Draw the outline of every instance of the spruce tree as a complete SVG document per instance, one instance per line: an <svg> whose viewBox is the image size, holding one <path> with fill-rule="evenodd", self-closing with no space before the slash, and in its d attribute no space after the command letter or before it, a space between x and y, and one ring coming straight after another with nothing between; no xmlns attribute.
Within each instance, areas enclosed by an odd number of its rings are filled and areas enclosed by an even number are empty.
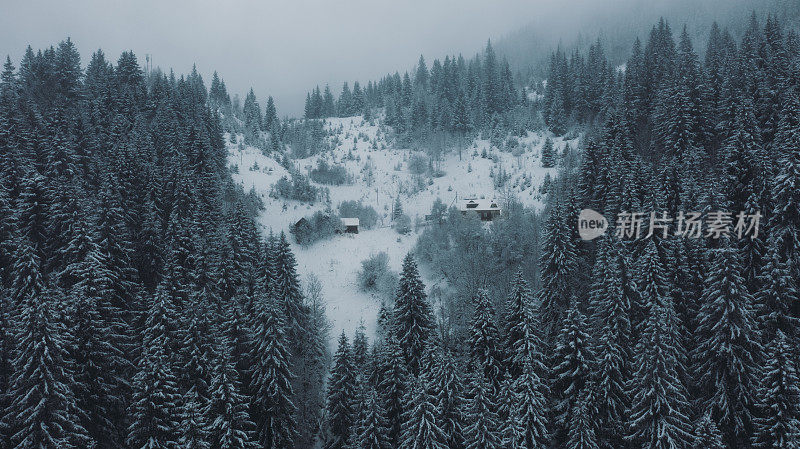
<svg viewBox="0 0 800 449"><path fill-rule="evenodd" d="M278 119L276 108L272 96L269 96L266 107L264 119L264 129L270 132L277 123Z"/></svg>
<svg viewBox="0 0 800 449"><path fill-rule="evenodd" d="M705 414L696 425L694 430L694 434L692 439L692 443L689 447L693 449L723 449L726 447L722 440L722 435L719 429L712 419L710 414Z"/></svg>
<svg viewBox="0 0 800 449"><path fill-rule="evenodd" d="M357 428L357 434L353 446L362 449L389 449L393 446L390 445L387 425L383 410L380 405L380 401L376 392L372 389L366 396L366 402L364 406L365 413L363 418Z"/></svg>
<svg viewBox="0 0 800 449"><path fill-rule="evenodd" d="M755 294L758 320L762 341L767 342L771 341L779 330L791 340L797 337L797 326L800 321L793 313L792 307L800 298L796 278L792 278L790 264L782 258L779 251L777 239L770 236L767 243L768 249L759 279L762 289Z"/></svg>
<svg viewBox="0 0 800 449"><path fill-rule="evenodd" d="M205 410L202 411L209 421L208 426L210 449L256 449L258 446L254 439L255 424L250 420L247 398L242 392L238 373L235 368L235 364L231 358L231 345L227 337L222 337L218 359L215 365L215 373L210 388L211 393L210 400Z"/></svg>
<svg viewBox="0 0 800 449"><path fill-rule="evenodd" d="M554 148L553 141L548 137L545 141L541 151L541 163L542 167L547 168L553 168L556 164L556 152Z"/></svg>
<svg viewBox="0 0 800 449"><path fill-rule="evenodd" d="M329 382L327 404L327 422L328 438L325 444L325 449L344 449L348 446L353 426L355 425L357 416L354 408L356 404L356 380L350 345L343 330L339 340L338 348L334 358L334 363Z"/></svg>
<svg viewBox="0 0 800 449"><path fill-rule="evenodd" d="M252 328L252 347L250 359L253 364L251 374L251 415L256 425L259 444L266 449L276 449L293 446L297 434L296 421L297 410L293 401L294 395L292 384L294 377L291 370L282 310L275 301L261 297L254 304L256 316Z"/></svg>
<svg viewBox="0 0 800 449"><path fill-rule="evenodd" d="M752 436L752 416L755 398L755 375L756 361L761 360L762 352L754 326L752 297L748 293L740 275L741 269L736 252L728 247L711 250L713 259L701 300L701 308L697 317L698 325L696 332L698 343L693 359L697 362L696 374L701 390L707 393L701 398L703 406L720 425L727 445L737 447Z"/></svg>
<svg viewBox="0 0 800 449"><path fill-rule="evenodd" d="M625 433L625 414L630 405L626 384L630 378L631 361L630 356L631 333L630 316L630 300L625 290L620 257L611 239L605 239L600 243L593 273L593 280L589 300L591 326L596 337L594 350L597 362L593 376L597 384L596 399L598 403L600 424L597 437L605 445L621 439Z"/></svg>
<svg viewBox="0 0 800 449"><path fill-rule="evenodd" d="M181 418L181 428L182 434L180 440L180 447L186 449L210 449L208 430L208 424L200 406L195 390L189 390L184 396L182 400L183 406L183 414Z"/></svg>
<svg viewBox="0 0 800 449"><path fill-rule="evenodd" d="M496 392L502 379L503 371L502 358L499 346L499 334L495 323L494 310L486 290L479 290L475 302L475 311L471 322L469 339L470 357L470 362L472 369L483 374L493 387Z"/></svg>
<svg viewBox="0 0 800 449"><path fill-rule="evenodd" d="M8 395L9 401L2 417L2 425L10 439L6 443L11 447L30 448L83 448L95 444L80 420L81 411L78 407L74 389L75 384L68 361L67 345L71 338L57 316L58 304L65 299L57 290L39 290L38 295L26 294L22 297L12 322L14 339L16 346L12 362L13 370L9 380Z"/></svg>
<svg viewBox="0 0 800 449"><path fill-rule="evenodd" d="M401 347L403 355L408 367L408 371L413 375L420 375L420 362L429 338L433 330L433 315L424 290L424 286L417 268L417 264L410 252L404 259L397 295L395 301L393 321L393 331Z"/></svg>
<svg viewBox="0 0 800 449"><path fill-rule="evenodd" d="M466 405L465 388L460 366L452 353L449 350L442 348L436 364L432 368L432 374L433 390L435 394L435 406L436 412L435 419L445 436L445 444L450 449L464 449L464 429L466 422L464 411Z"/></svg>
<svg viewBox="0 0 800 449"><path fill-rule="evenodd" d="M403 419L407 406L405 398L409 376L401 347L394 334L390 333L386 338L380 352L378 389L389 426L389 436L392 447L398 447L400 443Z"/></svg>
<svg viewBox="0 0 800 449"><path fill-rule="evenodd" d="M554 332L562 323L562 319L571 301L574 288L572 284L578 266L575 245L572 239L572 234L567 227L566 206L562 204L556 204L552 208L545 224L540 265L542 283L540 313L543 327L546 331L547 340L552 341Z"/></svg>
<svg viewBox="0 0 800 449"><path fill-rule="evenodd" d="M295 258L285 234L282 232L276 243L274 259L274 267L272 293L280 305L284 316L287 330L287 338L292 344L293 352L295 356L300 352L302 345L306 343L305 327L308 317L308 312L303 302L303 297L296 269L297 265Z"/></svg>
<svg viewBox="0 0 800 449"><path fill-rule="evenodd" d="M541 378L533 361L527 361L522 368L522 373L512 384L514 393L513 397L512 412L508 421L518 425L520 437L514 447L528 449L542 449L546 447L549 441L549 437L547 429L548 421L547 414L549 391L546 380Z"/></svg>
<svg viewBox="0 0 800 449"><path fill-rule="evenodd" d="M676 346L677 340L674 313L671 302L668 300L661 303L653 302L642 335L636 346L634 360L636 369L631 380L632 403L630 412L628 439L636 446L651 449L657 449L673 447L687 447L691 438L692 429L689 415L690 410L685 386L678 374L683 370Z"/></svg>
<svg viewBox="0 0 800 449"><path fill-rule="evenodd" d="M526 322L529 318L528 313L532 307L532 298L530 288L519 270L515 276L510 294L506 301L504 317L503 349L505 358L505 366L510 376L515 378L521 374L522 370L522 364L515 361L516 348L526 343Z"/></svg>
<svg viewBox="0 0 800 449"><path fill-rule="evenodd" d="M580 310L576 301L573 301L563 322L561 330L558 335L552 357L553 365L551 374L552 380L551 393L553 420L553 444L566 444L568 437L567 433L573 419L576 404L584 389L588 387L596 361L593 353L585 315Z"/></svg>
<svg viewBox="0 0 800 449"><path fill-rule="evenodd" d="M183 410L178 385L178 377L174 368L174 358L170 357L172 340L170 319L174 317L175 312L167 295L160 293L151 299L143 340L144 347L138 365L138 369L133 379L133 398L128 413L131 419L127 441L128 446L135 448L148 448L153 447L175 449L180 447Z"/></svg>
<svg viewBox="0 0 800 449"><path fill-rule="evenodd" d="M582 391L575 405L569 422L568 439L568 447L572 449L599 449L598 439L595 430L596 423L593 421L594 417L592 401L593 401L591 389L587 388Z"/></svg>
<svg viewBox="0 0 800 449"><path fill-rule="evenodd" d="M446 437L435 420L435 409L434 398L428 388L428 379L423 376L412 381L406 399L409 408L404 414L399 449L414 449L418 448L435 449L444 449Z"/></svg>
<svg viewBox="0 0 800 449"><path fill-rule="evenodd" d="M498 405L495 401L494 389L489 380L484 377L481 371L475 371L470 382L470 398L466 414L466 419L469 424L464 430L465 444L466 449L500 449L502 442L502 438L500 430L500 424L497 414Z"/></svg>
<svg viewBox="0 0 800 449"><path fill-rule="evenodd" d="M754 431L752 441L753 447L760 449L783 448L792 448L800 446L800 378L797 372L797 364L796 347L790 344L789 340L782 331L778 330L773 340L769 343L764 364L759 370L757 398L758 412L754 420Z"/></svg>
<svg viewBox="0 0 800 449"><path fill-rule="evenodd" d="M362 320L354 335L352 347L352 361L356 372L364 372L367 367L367 361L369 345L366 333L366 329Z"/></svg>

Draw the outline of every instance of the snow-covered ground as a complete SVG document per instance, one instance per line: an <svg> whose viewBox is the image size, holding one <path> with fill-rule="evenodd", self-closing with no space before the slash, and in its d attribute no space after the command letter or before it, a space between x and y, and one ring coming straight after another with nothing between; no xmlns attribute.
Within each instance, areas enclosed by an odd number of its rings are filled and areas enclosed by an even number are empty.
<svg viewBox="0 0 800 449"><path fill-rule="evenodd" d="M358 289L357 276L362 261L371 255L383 251L388 254L391 270L399 272L403 256L414 248L418 235L416 231L401 237L391 226L390 214L393 202L399 196L404 211L415 223L429 213L433 203L439 197L446 205L456 205L462 198L493 198L501 202L513 195L527 206L540 208L543 200L537 189L547 173L554 177L557 170L541 168L540 155L545 136L533 133L519 140L521 150L512 153L491 147L489 140L474 140L460 155L455 150L443 156L440 166L443 176L422 181L408 170L408 163L413 151L394 147L377 119L373 125L358 116L327 119L326 129L334 131L339 143L332 152L292 161L304 175L317 164L317 158L324 157L330 162L345 166L354 179L352 185L326 186L330 191L330 205L335 211L342 201L355 200L372 206L380 216L377 227L357 234L341 234L306 247L299 246L290 237L298 264L298 271L305 283L311 272L321 280L328 313L336 335L343 330L351 335L362 320L372 335L380 299ZM264 231L288 232L291 225L301 218L328 207L324 202L312 204L271 198L269 194L275 182L288 173L279 163L255 148L228 143L229 165L238 165L238 173L233 174L234 180L241 183L246 191L253 187L267 206L258 220ZM504 187L497 189L491 175L504 171L509 177ZM560 153L565 143L561 138L554 138L555 148ZM426 286L437 280L426 279Z"/></svg>

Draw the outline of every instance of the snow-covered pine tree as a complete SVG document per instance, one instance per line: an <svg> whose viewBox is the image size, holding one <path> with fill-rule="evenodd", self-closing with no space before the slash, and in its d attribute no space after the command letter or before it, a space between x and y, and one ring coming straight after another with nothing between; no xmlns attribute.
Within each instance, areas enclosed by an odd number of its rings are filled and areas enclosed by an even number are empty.
<svg viewBox="0 0 800 449"><path fill-rule="evenodd" d="M133 322L137 307L139 285L137 285L137 274L132 262L133 252L132 243L133 239L125 223L125 213L119 198L121 194L115 187L116 181L110 176L106 182L107 187L99 192L97 231L96 241L107 258L106 268L111 272L110 285L112 296L111 301L114 306L124 312L127 323Z"/></svg>
<svg viewBox="0 0 800 449"><path fill-rule="evenodd" d="M435 419L445 435L445 445L450 449L464 449L463 431L466 424L464 409L466 404L465 387L461 372L461 368L453 354L447 349L441 347L437 363L432 368L433 391L435 391L436 411Z"/></svg>
<svg viewBox="0 0 800 449"><path fill-rule="evenodd" d="M180 384L183 392L194 391L193 400L197 402L196 406L200 409L206 408L210 400L210 386L213 375L213 365L217 359L216 352L216 342L214 338L216 331L211 320L210 310L205 302L205 298L194 297L192 305L184 312L186 316L180 356L182 363Z"/></svg>
<svg viewBox="0 0 800 449"><path fill-rule="evenodd" d="M781 331L791 341L796 340L798 326L800 319L793 314L792 305L797 303L800 299L796 278L792 278L792 271L788 262L780 256L777 239L770 236L767 242L767 252L759 279L762 289L755 294L759 329L761 334L762 342L768 342L775 338L776 332Z"/></svg>
<svg viewBox="0 0 800 449"><path fill-rule="evenodd" d="M576 402L589 383L596 363L595 356L592 351L592 344L585 315L581 311L576 300L572 302L563 321L561 330L558 335L552 357L553 365L551 374L552 430L553 444L567 444L568 432Z"/></svg>
<svg viewBox="0 0 800 449"><path fill-rule="evenodd" d="M683 370L676 346L677 341L674 312L670 300L652 303L642 335L636 346L634 360L636 369L630 383L632 402L629 418L629 429L628 438L634 445L647 449L657 449L673 447L688 447L692 434L692 427L689 415L690 409L686 394L686 388L678 374Z"/></svg>
<svg viewBox="0 0 800 449"><path fill-rule="evenodd" d="M766 164L768 160L761 143L759 132L754 114L752 101L744 98L737 109L735 126L731 135L727 140L723 149L725 160L725 185L726 209L733 211L741 211L746 210L746 204L752 195L757 193L760 197L766 184L765 173L767 169Z"/></svg>
<svg viewBox="0 0 800 449"><path fill-rule="evenodd" d="M771 221L771 234L776 240L782 260L786 261L792 269L794 279L800 278L800 239L796 238L800 230L800 182L800 132L795 125L800 122L800 91L794 89L786 93L794 97L792 102L787 101L782 112L781 129L778 134L780 140L775 139L778 147L783 149L783 156L779 161L772 191L772 195L774 204L773 217ZM792 316L800 319L800 305L792 308Z"/></svg>
<svg viewBox="0 0 800 449"><path fill-rule="evenodd" d="M363 407L365 412L363 418L357 427L357 433L355 439L352 443L352 447L360 449L390 449L389 432L383 409L379 406L381 402L376 391L372 388L366 395L366 401Z"/></svg>
<svg viewBox="0 0 800 449"><path fill-rule="evenodd" d="M403 210L402 203L399 196L397 197L396 197L392 207L392 221L396 220L404 214Z"/></svg>
<svg viewBox="0 0 800 449"><path fill-rule="evenodd" d="M267 102L264 118L264 130L269 131L276 125L278 121L278 117L274 101L272 96L269 96Z"/></svg>
<svg viewBox="0 0 800 449"><path fill-rule="evenodd" d="M408 409L404 414L399 449L416 449L420 448L433 449L446 449L446 437L436 422L435 417L435 399L429 390L428 377L424 375L411 381L406 398Z"/></svg>
<svg viewBox="0 0 800 449"><path fill-rule="evenodd" d="M521 374L522 370L522 363L519 363L515 360L516 348L526 343L526 321L530 318L527 314L533 306L532 301L533 301L531 291L526 280L522 277L522 272L520 269L515 276L510 294L506 301L503 319L504 329L503 339L504 365L510 377L515 378ZM541 347L536 350L541 350Z"/></svg>
<svg viewBox="0 0 800 449"><path fill-rule="evenodd" d="M303 338L308 317L308 312L304 306L302 292L296 270L296 262L285 233L282 232L276 243L274 260L275 270L273 277L273 295L277 299L285 318L288 340L292 342L293 347L301 345L305 342Z"/></svg>
<svg viewBox="0 0 800 449"><path fill-rule="evenodd" d="M596 428L597 424L594 420L596 414L594 410L594 400L592 388L588 387L582 390L571 414L568 430L568 443L566 447L573 449L599 449L598 439L596 435Z"/></svg>
<svg viewBox="0 0 800 449"><path fill-rule="evenodd" d="M133 364L126 358L132 340L122 312L115 301L113 289L116 280L113 273L108 269L109 259L96 243L95 238L89 227L91 223L86 217L80 217L70 226L69 241L61 252L63 261L66 265L57 275L60 283L69 293L66 309L66 317L70 338L70 361L74 364L75 394L82 412L82 424L99 446L120 447L124 444L125 426L125 412L130 391L129 377L133 372Z"/></svg>
<svg viewBox="0 0 800 449"><path fill-rule="evenodd" d="M547 429L548 421L547 417L549 390L547 386L546 379L542 379L537 371L536 362L529 359L522 367L522 373L512 384L514 393L510 416L507 425L517 425L520 439L512 447L523 449L543 449L548 447L549 437ZM505 447L509 447L507 441Z"/></svg>
<svg viewBox="0 0 800 449"><path fill-rule="evenodd" d="M405 400L409 375L400 345L393 333L388 333L380 352L378 389L389 427L389 436L392 447L399 447L401 438L403 418L407 407Z"/></svg>
<svg viewBox="0 0 800 449"><path fill-rule="evenodd" d="M754 429L752 441L753 447L760 449L787 448L795 448L800 447L800 378L797 372L797 359L796 346L792 345L782 330L778 329L773 340L768 344L764 365L759 369L757 398L758 412L754 420Z"/></svg>
<svg viewBox="0 0 800 449"><path fill-rule="evenodd" d="M762 360L763 352L755 327L753 316L753 301L744 284L736 251L728 246L712 250L712 264L700 302L701 308L697 318L698 322L696 333L698 344L693 358L696 362L695 372L700 388L705 394L700 400L704 407L721 426L725 443L734 448L739 447L752 437L752 414L755 403L755 391L756 361Z"/></svg>
<svg viewBox="0 0 800 449"><path fill-rule="evenodd" d="M214 449L255 449L259 446L254 439L255 425L250 419L248 411L248 399L242 392L238 374L235 364L231 358L231 343L224 335L220 341L220 347L214 375L210 387L210 399L206 408L202 412L209 421L208 428L210 447Z"/></svg>
<svg viewBox="0 0 800 449"><path fill-rule="evenodd" d="M210 449L209 435L207 417L203 412L198 400L196 390L192 389L185 394L182 400L183 405L182 409L183 413L181 417L181 428L182 434L180 440L180 447L183 449Z"/></svg>
<svg viewBox="0 0 800 449"><path fill-rule="evenodd" d="M578 267L577 256L571 230L568 226L568 219L565 205L560 203L553 206L545 224L544 235L540 265L542 284L539 312L541 316L541 324L546 331L545 335L548 343L552 343L555 332L561 326L563 318L572 298L574 274Z"/></svg>
<svg viewBox="0 0 800 449"><path fill-rule="evenodd" d="M595 370L593 377L596 384L596 398L599 415L597 438L603 445L621 441L626 432L625 425L625 414L630 405L626 384L630 378L630 351L631 337L630 314L630 301L625 291L621 264L619 256L613 242L609 239L605 239L600 242L593 272L593 282L590 292L589 302L591 327L595 336L594 350L597 362L594 366Z"/></svg>
<svg viewBox="0 0 800 449"><path fill-rule="evenodd" d="M464 430L465 445L466 449L500 449L503 441L501 433L501 424L498 419L497 412L496 394L489 380L485 378L481 370L477 370L472 374L470 382L470 393L466 414L466 420L469 424Z"/></svg>
<svg viewBox="0 0 800 449"><path fill-rule="evenodd" d="M469 338L470 358L470 363L472 370L482 373L497 394L504 373L498 332L495 321L494 310L486 290L480 289L476 296L474 313L471 321Z"/></svg>
<svg viewBox="0 0 800 449"><path fill-rule="evenodd" d="M4 443L10 447L63 448L67 449L89 447L95 443L80 421L81 411L78 406L73 388L75 384L69 368L67 346L71 338L58 319L56 311L65 298L56 290L43 288L34 277L31 290L21 295L12 321L15 349L12 364L14 368L9 379L7 407L2 418L2 426L10 439ZM28 268L38 271L38 262L30 248L17 253L21 255L29 254L34 257ZM21 242L22 247L30 247L26 242Z"/></svg>
<svg viewBox="0 0 800 449"><path fill-rule="evenodd" d="M308 336L309 340L303 352L303 357L300 363L295 365L296 375L299 381L299 389L295 391L295 402L298 408L298 426L300 430L300 435L297 444L299 448L311 448L315 443L321 429L322 414L325 407L325 383L328 373L330 356L328 345L328 334L330 325L325 317L324 305L313 298L307 298L306 305L310 314L309 319Z"/></svg>
<svg viewBox="0 0 800 449"><path fill-rule="evenodd" d="M654 307L661 306L669 302L669 310L675 312L674 305L668 295L669 288L662 262L656 243L652 239L647 242L638 262L637 280L639 294L631 304L631 322L632 334L640 338L642 334ZM669 325L674 328L672 336L676 338L675 349L680 362L678 375L683 382L686 378L685 370L688 357L682 343L683 337L680 333L680 324L676 313L671 313L666 316L676 320Z"/></svg>
<svg viewBox="0 0 800 449"><path fill-rule="evenodd" d="M334 362L328 385L327 410L326 416L327 420L327 440L325 444L325 449L347 449L353 429L357 422L355 407L356 391L356 374L349 342L343 330L340 336L337 351L334 356Z"/></svg>
<svg viewBox="0 0 800 449"><path fill-rule="evenodd" d="M253 345L253 337L250 326L249 317L245 317L239 302L235 300L224 301L221 298L215 308L217 319L216 327L220 330L220 338L225 338L230 347L230 356L237 372L241 386L241 391L248 399L252 392L252 372L251 349Z"/></svg>
<svg viewBox="0 0 800 449"><path fill-rule="evenodd" d="M415 376L420 374L420 362L430 336L433 330L433 316L416 263L410 252L404 259L397 295L395 302L393 320L393 331L400 345L410 373Z"/></svg>
<svg viewBox="0 0 800 449"><path fill-rule="evenodd" d="M251 375L251 416L256 425L259 444L265 449L278 449L292 446L297 435L296 420L297 409L293 401L294 395L292 384L294 377L291 371L290 358L281 307L276 301L261 296L254 303L256 315L252 328L252 342L250 360L253 365Z"/></svg>
<svg viewBox="0 0 800 449"><path fill-rule="evenodd" d="M556 164L556 153L552 139L548 137L545 141L541 151L541 163L542 167L547 168L553 168Z"/></svg>
<svg viewBox="0 0 800 449"><path fill-rule="evenodd" d="M133 379L133 397L128 413L130 421L127 443L130 448L146 448L153 447L175 449L180 448L181 428L181 419L183 412L178 385L178 377L174 369L174 357L170 356L173 325L176 312L168 294L162 289L151 298L143 339L143 351L138 363L138 370Z"/></svg>
<svg viewBox="0 0 800 449"><path fill-rule="evenodd" d="M722 440L722 435L716 424L707 412L696 424L694 430L694 434L692 439L692 443L689 447L693 449L723 449L726 447Z"/></svg>
<svg viewBox="0 0 800 449"><path fill-rule="evenodd" d="M354 368L358 372L364 372L367 367L367 361L369 346L368 339L366 335L366 330L363 319L356 330L353 338L352 351L352 360Z"/></svg>
<svg viewBox="0 0 800 449"><path fill-rule="evenodd" d="M318 372L323 369L324 344L319 341L321 329L310 326L311 312L303 295L297 271L297 263L286 236L283 232L271 244L271 251L267 251L268 263L266 269L271 272L265 281L269 292L277 301L285 318L286 340L290 355L289 361L293 371L292 390L296 393L293 402L300 413L297 418L299 435L297 443L307 448L313 441L315 414L312 409L319 406L324 399L324 378Z"/></svg>

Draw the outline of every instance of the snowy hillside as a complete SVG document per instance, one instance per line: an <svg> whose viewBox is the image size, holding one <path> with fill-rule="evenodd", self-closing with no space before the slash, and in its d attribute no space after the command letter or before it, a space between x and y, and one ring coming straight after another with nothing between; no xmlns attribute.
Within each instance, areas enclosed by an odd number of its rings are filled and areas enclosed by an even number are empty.
<svg viewBox="0 0 800 449"><path fill-rule="evenodd" d="M512 153L492 147L488 140L475 140L459 155L456 151L445 155L439 165L441 177L422 178L409 170L409 162L414 151L393 147L378 119L373 125L358 116L327 119L325 127L333 132L332 140L339 143L332 152L292 161L303 175L316 166L318 158L326 158L328 162L344 166L353 178L352 184L339 186L312 184L330 189L330 207L335 210L342 201L355 200L372 206L380 216L376 228L358 233L338 235L305 247L298 245L290 237L298 264L298 271L304 283L312 272L322 281L328 314L334 326L334 336L343 329L350 335L363 319L369 333L373 331L380 300L358 289L357 276L362 260L381 251L388 253L391 270L399 272L403 256L414 247L418 234L416 230L402 237L390 227L392 203L399 197L404 212L416 223L429 214L434 201L439 197L447 206L456 205L462 198L492 198L502 203L512 195L527 206L540 208L544 199L537 191L547 172L554 177L557 169L542 169L540 159L545 136L533 133L519 140L518 150ZM323 202L312 204L272 198L269 194L275 182L289 173L278 162L255 148L228 143L229 164L238 166L238 172L232 175L247 190L254 188L267 206L259 220L264 232L288 232L293 223L329 206ZM553 138L555 148L559 153L567 143L559 138ZM507 180L502 188L495 188L496 176L505 176ZM437 280L426 278L428 287Z"/></svg>

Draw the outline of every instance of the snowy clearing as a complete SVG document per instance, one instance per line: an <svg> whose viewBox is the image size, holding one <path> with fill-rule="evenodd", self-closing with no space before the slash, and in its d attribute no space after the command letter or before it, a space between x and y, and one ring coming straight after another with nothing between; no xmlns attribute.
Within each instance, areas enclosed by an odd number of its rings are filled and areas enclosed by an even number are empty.
<svg viewBox="0 0 800 449"><path fill-rule="evenodd" d="M344 330L350 336L363 319L369 335L374 333L376 316L381 302L375 295L361 291L357 284L357 274L361 267L361 261L373 254L383 251L387 253L391 270L399 272L402 259L416 244L419 228L402 237L391 226L392 203L399 197L403 210L415 224L423 221L437 197L450 207L465 198L497 199L501 204L512 195L528 207L542 208L544 197L537 192L548 171L555 178L557 168L541 168L540 157L546 135L534 134L518 139L519 149L513 153L492 147L488 140L475 140L459 154L455 151L445 154L436 166L442 173L440 177L430 178L412 174L407 164L415 151L393 147L378 119L371 124L358 116L326 119L325 127L334 134L330 139L339 143L333 151L293 161L295 168L306 176L320 158L344 167L353 178L352 184L338 186L310 183L315 186L328 188L330 192L330 206L335 212L342 201L355 200L373 207L379 214L378 226L370 230L361 229L359 234L343 234L302 247L289 237L298 262L298 272L304 284L312 272L321 280L334 335ZM239 167L233 178L247 191L253 188L265 203L265 209L258 221L264 232L288 233L291 226L301 218L326 209L328 204L321 202L311 204L272 198L269 194L275 182L289 173L277 161L253 147L228 143L228 163ZM502 188L496 188L495 178L503 173L507 180ZM553 138L555 148L560 153L566 142L560 138ZM428 286L435 280L425 279Z"/></svg>

